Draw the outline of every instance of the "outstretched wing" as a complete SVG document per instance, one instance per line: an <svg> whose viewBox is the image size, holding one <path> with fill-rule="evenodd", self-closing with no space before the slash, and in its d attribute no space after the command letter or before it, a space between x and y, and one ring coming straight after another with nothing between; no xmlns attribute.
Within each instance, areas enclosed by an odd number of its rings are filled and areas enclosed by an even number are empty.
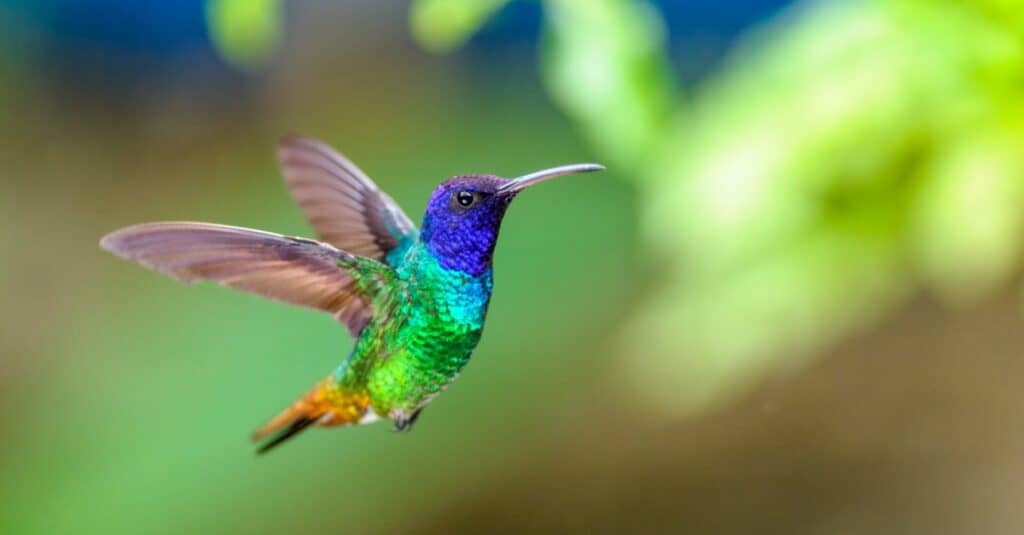
<svg viewBox="0 0 1024 535"><path fill-rule="evenodd" d="M329 312L346 325L352 336L357 336L369 320L373 296L367 294L374 285L358 284L359 274L375 268L386 270L390 269L376 261L359 257L324 243L255 230L216 224L189 222L161 222L136 225L113 232L101 239L101 246L108 251L185 282L212 280L222 285L288 303Z"/></svg>
<svg viewBox="0 0 1024 535"><path fill-rule="evenodd" d="M347 159L320 141L302 137L286 137L279 143L278 158L289 191L312 225L320 239L344 250L394 265L416 239L417 229L397 204L385 193L379 190L370 178Z"/></svg>

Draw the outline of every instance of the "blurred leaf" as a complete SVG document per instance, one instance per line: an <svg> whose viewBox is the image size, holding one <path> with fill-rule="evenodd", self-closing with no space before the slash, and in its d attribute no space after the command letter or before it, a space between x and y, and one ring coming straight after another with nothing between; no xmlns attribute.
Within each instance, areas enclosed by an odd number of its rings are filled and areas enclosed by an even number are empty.
<svg viewBox="0 0 1024 535"><path fill-rule="evenodd" d="M282 15L280 0L208 0L206 12L207 22L212 40L224 59L235 68L250 70L263 66L270 58L277 47L281 37Z"/></svg>
<svg viewBox="0 0 1024 535"><path fill-rule="evenodd" d="M663 23L654 8L645 1L623 0L549 0L545 2L547 35L543 66L547 85L554 99L579 125L601 155L613 164L629 171L625 176L638 176L651 165L651 158L675 112L675 89L668 67Z"/></svg>
<svg viewBox="0 0 1024 535"><path fill-rule="evenodd" d="M413 35L424 48L434 52L448 52L460 46L466 41L487 21L490 16L507 4L509 0L418 0L412 4L411 15L411 27Z"/></svg>
<svg viewBox="0 0 1024 535"><path fill-rule="evenodd" d="M1024 145L1024 137L1019 134L1008 139L993 139L983 133L972 133L962 147L958 147L937 159L929 181L925 185L915 207L916 241L920 252L922 273L940 295L953 302L976 299L1005 284L1016 270L1022 247L1021 237L1024 224L1024 157L1019 148Z"/></svg>
<svg viewBox="0 0 1024 535"><path fill-rule="evenodd" d="M800 6L744 42L721 73L704 83L691 113L675 127L648 192L648 239L665 265L665 284L626 332L624 364L653 408L688 411L721 398L777 367L790 366L859 329L874 323L926 281L943 297L966 298L989 292L1019 269L1024 213L1023 160L1019 148L1024 134L1023 25L973 5L917 2L821 3ZM631 346L633 340L645 340L642 348Z"/></svg>

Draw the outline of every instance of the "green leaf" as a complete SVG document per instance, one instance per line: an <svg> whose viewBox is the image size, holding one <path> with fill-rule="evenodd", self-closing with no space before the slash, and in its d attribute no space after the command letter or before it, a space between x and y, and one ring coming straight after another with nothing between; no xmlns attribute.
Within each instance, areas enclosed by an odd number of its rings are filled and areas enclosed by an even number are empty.
<svg viewBox="0 0 1024 535"><path fill-rule="evenodd" d="M654 408L690 410L720 399L777 368L789 366L882 318L925 282L950 301L978 298L1004 285L1019 269L1024 240L1024 111L1020 81L1024 76L1024 27L967 3L881 2L873 3L819 3L793 11L737 48L723 71L704 83L689 115L681 120L667 141L647 192L648 243L657 247L666 283L640 311L627 339L643 342L624 353L623 361Z"/></svg>
<svg viewBox="0 0 1024 535"><path fill-rule="evenodd" d="M235 68L246 70L252 70L262 66L267 62L277 47L281 36L282 12L280 0L209 0L206 6L206 18L210 34L214 44L224 59Z"/></svg>
<svg viewBox="0 0 1024 535"><path fill-rule="evenodd" d="M422 47L433 52L448 52L460 46L466 41L497 11L507 4L509 0L417 0L412 6L410 17L411 29L414 37Z"/></svg>
<svg viewBox="0 0 1024 535"><path fill-rule="evenodd" d="M1024 143L1024 136L1019 135L1001 139L982 132L972 132L961 146L953 148L939 158L914 207L913 222L921 270L926 280L939 295L952 303L969 302L982 297L1007 282L1016 270L1024 242L1024 160L1019 153Z"/></svg>

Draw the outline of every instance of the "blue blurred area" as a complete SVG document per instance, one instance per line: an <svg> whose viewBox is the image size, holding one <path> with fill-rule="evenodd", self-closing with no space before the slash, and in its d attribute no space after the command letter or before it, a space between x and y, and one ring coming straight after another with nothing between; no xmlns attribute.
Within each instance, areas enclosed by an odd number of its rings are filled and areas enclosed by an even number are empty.
<svg viewBox="0 0 1024 535"><path fill-rule="evenodd" d="M24 21L33 25L39 38L36 51L25 43L7 50L28 51L42 67L109 85L131 88L136 82L160 74L170 65L195 75L223 74L232 70L216 56L205 18L206 0L169 1L161 0L57 0L45 3L28 0L0 0L0 8L24 15ZM673 59L684 79L690 80L706 73L720 58L737 35L759 21L772 16L791 2L787 0L747 0L731 2L727 10L718 2L683 2L662 0L654 3L664 16L672 45ZM474 55L513 45L531 47L536 45L541 26L542 7L538 2L516 2L507 5L470 41L470 54ZM310 4L295 1L287 6L292 13L310 8Z"/></svg>
<svg viewBox="0 0 1024 535"><path fill-rule="evenodd" d="M117 0L60 0L44 3L21 0L0 0L0 8L19 16L19 23L28 27L18 28L7 38L16 42L4 48L18 54L35 69L52 79L62 91L115 97L146 91L149 82L167 78L172 71L179 81L192 80L214 88L230 88L238 77L219 58L211 43L205 19L204 2L200 0L171 1L143 0L128 2Z"/></svg>
<svg viewBox="0 0 1024 535"><path fill-rule="evenodd" d="M758 20L774 16L784 7L793 3L791 0L735 0L728 3L728 9L724 9L721 2L708 1L700 2L688 2L665 0L655 3L663 14L676 43L688 33L697 32L709 32L732 38Z"/></svg>
<svg viewBox="0 0 1024 535"><path fill-rule="evenodd" d="M113 55L147 56L155 59L166 58L210 46L204 16L204 2L198 0L184 1L142 0L127 2L116 0L56 0L47 4L25 0L1 0L0 7L26 15L26 21L36 26L50 47L58 54L75 55L82 47L102 49Z"/></svg>
<svg viewBox="0 0 1024 535"><path fill-rule="evenodd" d="M70 46L78 44L92 44L157 57L171 56L192 50L198 46L209 46L204 18L203 2L195 1L137 0L130 2L118 0L63 0L58 1L49 21L60 41Z"/></svg>

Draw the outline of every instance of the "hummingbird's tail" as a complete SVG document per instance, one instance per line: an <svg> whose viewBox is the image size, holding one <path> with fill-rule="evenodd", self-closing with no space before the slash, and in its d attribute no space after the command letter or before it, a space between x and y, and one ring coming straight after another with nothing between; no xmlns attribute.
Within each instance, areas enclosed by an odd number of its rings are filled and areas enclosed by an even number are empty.
<svg viewBox="0 0 1024 535"><path fill-rule="evenodd" d="M252 441L259 441L269 436L275 435L258 448L258 453L262 454L277 446L312 425L325 427L355 424L363 420L369 406L369 396L365 391L355 392L343 390L333 378L329 377L319 383L290 406L258 429L252 435Z"/></svg>

